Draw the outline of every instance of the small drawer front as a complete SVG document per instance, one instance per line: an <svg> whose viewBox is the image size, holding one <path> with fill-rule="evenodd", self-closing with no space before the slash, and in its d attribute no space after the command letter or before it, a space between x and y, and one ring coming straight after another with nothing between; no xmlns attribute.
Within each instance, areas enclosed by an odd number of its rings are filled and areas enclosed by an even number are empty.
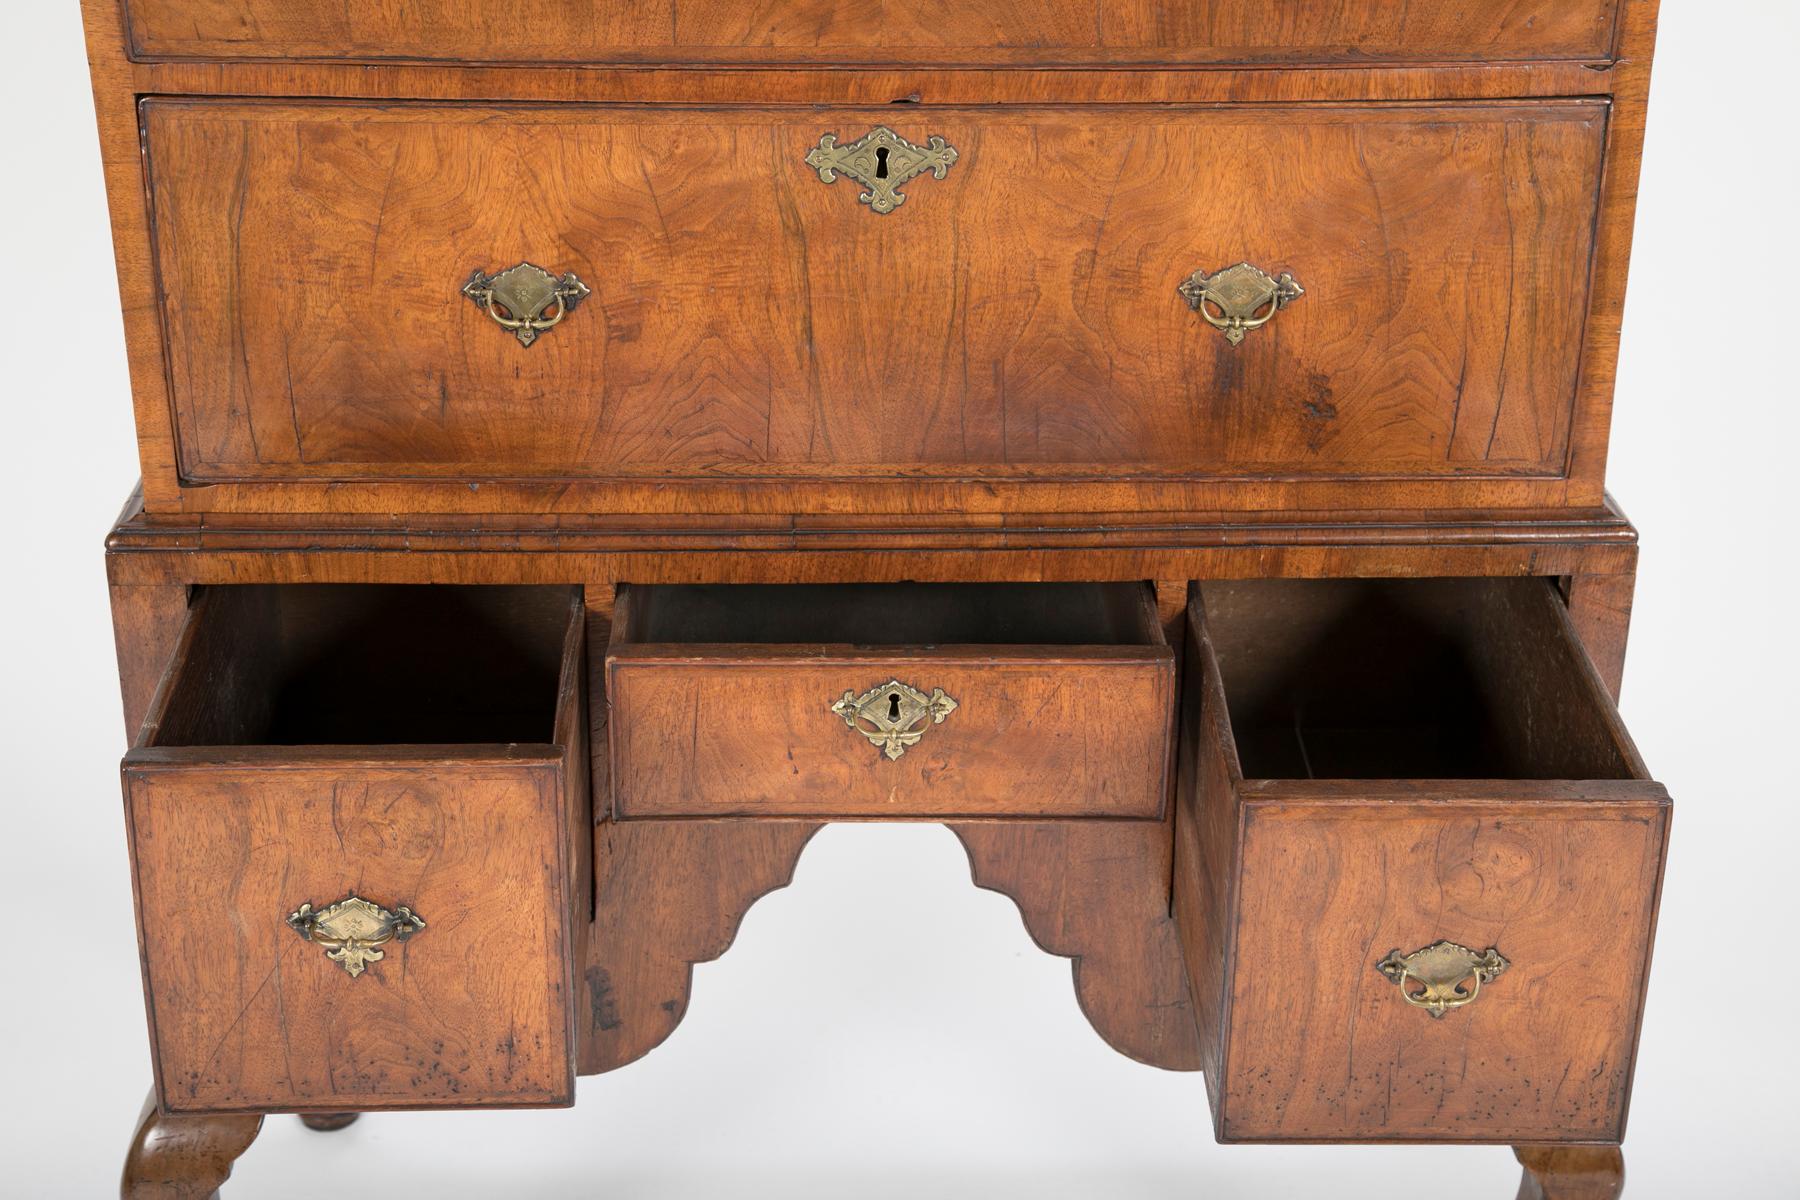
<svg viewBox="0 0 1800 1200"><path fill-rule="evenodd" d="M1670 814L1667 794L1649 778L1548 582L1536 580L1349 581L1203 584L1190 613L1191 728L1179 787L1176 908L1202 1021L1218 1135L1225 1141L1401 1140L1491 1142L1614 1141L1623 1133Z"/></svg>
<svg viewBox="0 0 1800 1200"><path fill-rule="evenodd" d="M1170 772L1175 680L1173 654L1161 638L1146 585L1125 585L1129 642L1080 644L852 645L848 631L861 628L875 642L895 626L877 611L906 603L853 588L840 611L846 642L825 644L636 641L641 625L680 626L643 610L679 604L678 588L627 589L622 593L607 663L614 810L618 816L1023 817L1156 817L1163 813ZM979 605L996 594L978 587L955 590ZM770 588L745 608L782 602ZM787 622L828 632L830 620Z"/></svg>
<svg viewBox="0 0 1800 1200"><path fill-rule="evenodd" d="M127 786L156 1063L164 1105L175 1112L565 1104L572 1101L569 902L562 877L562 764L444 759L440 762L128 767ZM373 946L377 958L343 942L371 927L346 915L307 936L289 918L307 904L317 914L353 896L393 913L403 905L424 927Z"/></svg>
<svg viewBox="0 0 1800 1200"><path fill-rule="evenodd" d="M795 488L835 511L1265 508L1274 480L1353 507L1371 487L1430 482L1409 504L1559 503L1573 421L1607 108L1593 101L1282 107L718 109L151 100L144 112L181 471L190 484L315 484L328 481L598 483L570 502L639 511L770 505L792 512Z"/></svg>
<svg viewBox="0 0 1800 1200"><path fill-rule="evenodd" d="M584 620L579 594L566 589L335 586L208 588L195 604L145 725L123 768L154 1061L163 1108L184 1113L568 1104L573 1100L572 972L585 904L588 818L581 688Z"/></svg>
<svg viewBox="0 0 1800 1200"><path fill-rule="evenodd" d="M801 2L774 6L742 0L663 0L626 4L579 0L524 7L510 0L124 0L133 52L144 57L333 59L387 62L396 59L552 62L876 63L885 66L931 66L946 63L1088 64L1577 58L1609 58L1616 0L1462 0L1454 4L1415 5L1288 0L1280 5L1254 0L1112 0L1098 7L1084 0L1045 0L1011 5L945 0L879 6Z"/></svg>
<svg viewBox="0 0 1800 1200"><path fill-rule="evenodd" d="M1666 830L1667 808L1651 799L1557 804L1492 798L1458 805L1447 787L1437 799L1410 803L1388 795L1316 805L1303 800L1253 799L1244 813L1222 1131L1226 1140L1406 1138L1543 1142L1613 1138L1622 1132ZM1441 942L1454 943L1432 955L1418 955Z"/></svg>

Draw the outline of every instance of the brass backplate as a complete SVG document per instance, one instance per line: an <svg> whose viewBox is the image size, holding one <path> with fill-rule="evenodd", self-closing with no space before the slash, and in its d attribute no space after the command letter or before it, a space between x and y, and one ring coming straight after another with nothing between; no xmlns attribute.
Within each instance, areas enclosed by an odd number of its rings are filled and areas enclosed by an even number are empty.
<svg viewBox="0 0 1800 1200"><path fill-rule="evenodd" d="M929 170L935 179L943 179L960 155L941 136L930 135L925 146L913 144L886 126L878 126L849 144L838 146L835 134L824 134L804 161L818 172L820 180L830 185L840 172L867 188L858 198L876 214L887 215L907 200L900 186Z"/></svg>
<svg viewBox="0 0 1800 1200"><path fill-rule="evenodd" d="M1509 961L1494 947L1479 952L1445 939L1407 954L1395 949L1376 964L1376 969L1397 985L1407 1003L1425 1010L1433 1019L1441 1019L1449 1010L1471 1004L1478 996L1482 985L1491 981L1510 966Z"/></svg>
<svg viewBox="0 0 1800 1200"><path fill-rule="evenodd" d="M939 688L927 695L919 689L895 679L859 695L850 689L830 707L851 729L863 735L890 760L899 760L908 748L917 744L932 725L940 724L960 705Z"/></svg>
<svg viewBox="0 0 1800 1200"><path fill-rule="evenodd" d="M353 894L320 910L314 910L310 903L304 903L286 918L287 922L302 938L325 948L329 959L340 964L352 978L360 977L369 962L383 959L386 954L379 947L393 941L404 941L425 927L425 921L404 905L391 911Z"/></svg>
<svg viewBox="0 0 1800 1200"><path fill-rule="evenodd" d="M492 276L476 269L460 291L501 327L513 333L524 346L530 347L543 332L555 327L592 291L571 272L558 277L528 262L524 262Z"/></svg>
<svg viewBox="0 0 1800 1200"><path fill-rule="evenodd" d="M1210 274L1198 270L1177 289L1190 306L1210 324L1222 331L1231 345L1241 344L1248 332L1268 323L1279 311L1304 294L1304 289L1286 272L1275 278L1254 265L1244 262Z"/></svg>

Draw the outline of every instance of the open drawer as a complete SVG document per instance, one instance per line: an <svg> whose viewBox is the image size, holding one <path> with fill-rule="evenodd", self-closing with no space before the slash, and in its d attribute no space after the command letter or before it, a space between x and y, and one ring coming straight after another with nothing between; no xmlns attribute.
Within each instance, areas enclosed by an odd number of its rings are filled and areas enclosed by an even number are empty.
<svg viewBox="0 0 1800 1200"><path fill-rule="evenodd" d="M1175 662L1160 628L1150 584L1092 583L621 586L606 664L614 812L620 817L758 815L842 817L1156 817L1163 813L1172 759Z"/></svg>
<svg viewBox="0 0 1800 1200"><path fill-rule="evenodd" d="M582 898L588 808L581 687L584 622L579 588L297 585L216 587L200 592L123 773L158 1095L174 1113L566 1104L574 1098L571 969Z"/></svg>
<svg viewBox="0 0 1800 1200"><path fill-rule="evenodd" d="M1607 1142L1622 1138L1671 805L1647 773L1550 583L1536 579L1226 581L1200 585L1189 602L1189 679L1178 819L1176 907L1198 1008L1218 1136L1221 1140Z"/></svg>

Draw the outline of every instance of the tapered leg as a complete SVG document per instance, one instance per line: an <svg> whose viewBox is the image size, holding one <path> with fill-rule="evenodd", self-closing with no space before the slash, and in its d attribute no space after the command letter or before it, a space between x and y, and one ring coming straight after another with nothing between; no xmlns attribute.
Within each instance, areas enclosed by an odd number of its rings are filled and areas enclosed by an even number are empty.
<svg viewBox="0 0 1800 1200"><path fill-rule="evenodd" d="M147 1100L122 1172L121 1200L213 1200L231 1172L232 1165L254 1141L264 1120L260 1114L174 1117L159 1115L153 1091Z"/></svg>
<svg viewBox="0 0 1800 1200"><path fill-rule="evenodd" d="M306 1128L318 1132L332 1132L344 1129L358 1120L361 1114L354 1112L344 1113L308 1113L300 1114L300 1119Z"/></svg>
<svg viewBox="0 0 1800 1200"><path fill-rule="evenodd" d="M1575 1147L1519 1146L1513 1150L1525 1170L1517 1200L1615 1200L1622 1195L1624 1183L1624 1159L1619 1147Z"/></svg>

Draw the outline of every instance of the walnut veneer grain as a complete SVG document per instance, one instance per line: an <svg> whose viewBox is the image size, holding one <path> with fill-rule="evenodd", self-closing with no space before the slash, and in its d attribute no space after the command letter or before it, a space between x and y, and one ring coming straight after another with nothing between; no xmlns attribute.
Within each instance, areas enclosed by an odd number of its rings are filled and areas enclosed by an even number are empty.
<svg viewBox="0 0 1800 1200"><path fill-rule="evenodd" d="M1137 62L1267 62L1571 58L1601 60L1610 57L1618 0L1480 0L1452 5L1323 5L1274 7L1251 0L1118 0L1097 8L1081 0L1052 0L974 5L948 0L919 0L904 4L807 0L775 6L738 0L662 0L622 5L580 0L523 8L506 0L367 0L347 7L330 0L126 0L131 49L137 56L185 58L595 62L904 63L1059 63L1102 65Z"/></svg>
<svg viewBox="0 0 1800 1200"><path fill-rule="evenodd" d="M202 448L181 449L174 392L182 376L167 352L136 103L137 96L315 97L516 102L567 100L738 106L793 102L839 106L907 99L916 107L878 110L892 123L902 110L924 118L939 105L1261 103L1599 98L1607 104L1591 272L1555 302L1563 317L1582 311L1578 367L1568 408L1536 432L1556 466L1546 474L1375 476L1355 481L1299 476L1166 485L1094 478L959 489L896 480L877 493L888 511L1176 510L1225 505L1235 508L1597 508L1601 503L1607 429L1656 12L1656 0L1626 0L1617 8L1559 6L1554 22L1510 4L1406 13L1400 39L1418 49L1434 25L1473 54L1383 60L1362 50L1323 69L1308 31L1395 19L1323 6L1283 13L1282 31L1300 53L1279 62L1214 61L1198 71L1167 62L1152 69L1060 69L1042 54L1005 67L977 64L951 71L895 66L891 55L857 70L799 65L624 65L464 62L453 53L438 62L357 64L243 57L267 46L280 23L245 22L221 8L198 14L237 48L219 61L133 61L126 12L118 0L84 0L127 321L147 503L152 512L548 512L619 511L781 513L840 508L859 487L811 480L691 478L683 487L628 487L611 479L490 476L481 488L427 474L273 481L208 471ZM1606 32L1581 61L1498 52L1479 30L1530 41L1589 18ZM1177 19L1157 36L1209 47L1252 7L1235 16L1213 8ZM456 18L433 23L432 36L493 35L478 10L462 6ZM1063 262L1105 242L1084 228L1056 249ZM303 7L284 10L301 25L335 24L342 14ZM706 383L702 388L724 411L742 394ZM1430 302L1485 285L1474 271ZM1573 342L1552 340L1533 353L1572 353ZM974 27L933 20L954 38ZM192 5L162 0L163 17ZM1418 255L1389 267L1423 269ZM1080 347L1079 331L1056 345Z"/></svg>
<svg viewBox="0 0 1800 1200"><path fill-rule="evenodd" d="M1160 630L1149 585L942 585L621 588L607 663L614 813L621 818L667 816L908 817L1001 816L1161 817L1166 808L1175 696L1175 662ZM892 759L832 709L847 694L859 697L892 681L947 696L958 706L940 722L925 717L918 743Z"/></svg>
<svg viewBox="0 0 1800 1200"><path fill-rule="evenodd" d="M1623 1162L1621 1138L1669 811L1616 715L1636 565L1635 535L1603 488L1657 0L1480 0L1438 5L1224 0L877 4L823 0L504 4L497 0L83 0L144 473L107 549L126 723L128 804L161 1111L148 1111L122 1181L126 1197L210 1197L269 1110L340 1122L361 1108L563 1102L573 1073L616 1069L667 1038L686 1010L692 964L722 953L754 898L782 884L823 819L951 819L978 883L1010 894L1039 945L1072 959L1082 1011L1111 1046L1147 1064L1204 1071L1224 1139L1516 1141L1526 1200L1617 1200ZM960 160L884 218L802 162L823 132L847 141L876 124L956 145ZM363 888L432 922L354 982L279 922L293 905ZM1499 945L1514 962L1473 1004L1436 1021L1407 1006L1373 960L1440 936ZM527 351L456 292L468 276L525 260L582 276L593 296ZM828 712L834 697L919 670L962 706L892 763ZM1240 260L1295 274L1307 293L1235 349L1185 307L1175 284ZM1086 592L1133 595L1131 634L996 635L990 616ZM638 624L660 589L715 596L736 624ZM831 606L759 606L745 585L811 589ZM560 608L545 637L531 595L586 596ZM471 610L420 598L482 593Z"/></svg>
<svg viewBox="0 0 1800 1200"><path fill-rule="evenodd" d="M422 594L404 589L246 588L206 591L194 608L124 774L155 1067L164 1110L170 1114L569 1103L573 1095L572 972L588 905L576 896L587 844L572 842L570 810L587 813L581 725L582 608L565 588ZM350 895L420 914L427 926L354 978L285 922L304 902L319 910ZM466 634L459 656L440 653L454 627ZM415 624L411 635L391 623L397 602Z"/></svg>
<svg viewBox="0 0 1800 1200"><path fill-rule="evenodd" d="M1558 599L1544 581L1445 581L1408 584L1330 581L1200 585L1190 615L1189 679L1198 673L1178 793L1176 909L1190 965L1218 1134L1224 1140L1617 1141L1622 1135L1667 833L1669 799L1648 777ZM1512 964L1468 1005L1432 1019L1374 967L1392 949L1407 953L1442 939L1502 952ZM1292 630L1287 641L1267 641L1270 622Z"/></svg>
<svg viewBox="0 0 1800 1200"><path fill-rule="evenodd" d="M1167 508L1203 494L1236 508L1269 477L1345 481L1327 494L1357 505L1361 482L1436 481L1447 496L1494 481L1560 480L1567 453L1605 115L1597 103L1381 109L934 110L911 123L886 110L849 110L799 117L784 111L291 105L151 100L145 114L181 468L191 483L455 478L609 480L614 510L687 480L696 496L800 488L839 508L984 507L1047 487L1106 506ZM854 185L824 186L802 160L824 131L846 140L896 120L916 139L942 133L963 155L945 180L914 180L906 203L885 219L856 202ZM473 268L495 271L524 260L582 277L595 295L527 350L458 292ZM1297 273L1308 294L1237 348L1191 313L1175 285L1242 260Z"/></svg>

